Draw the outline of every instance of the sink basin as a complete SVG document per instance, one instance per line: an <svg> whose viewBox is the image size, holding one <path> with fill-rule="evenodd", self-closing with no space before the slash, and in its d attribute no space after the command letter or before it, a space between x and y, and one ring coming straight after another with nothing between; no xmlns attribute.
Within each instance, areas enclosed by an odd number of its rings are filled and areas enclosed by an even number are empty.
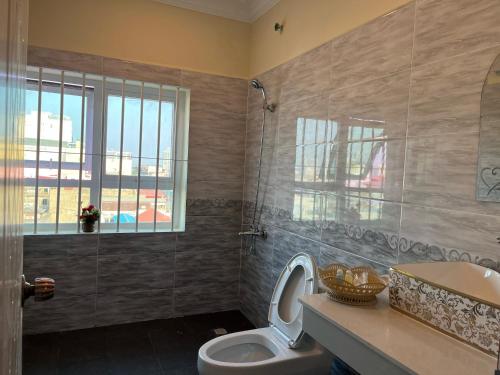
<svg viewBox="0 0 500 375"><path fill-rule="evenodd" d="M402 264L393 266L390 270L389 294L391 307L462 341L492 355L498 355L500 335L500 273L475 264L463 262L436 262L430 263Z"/></svg>

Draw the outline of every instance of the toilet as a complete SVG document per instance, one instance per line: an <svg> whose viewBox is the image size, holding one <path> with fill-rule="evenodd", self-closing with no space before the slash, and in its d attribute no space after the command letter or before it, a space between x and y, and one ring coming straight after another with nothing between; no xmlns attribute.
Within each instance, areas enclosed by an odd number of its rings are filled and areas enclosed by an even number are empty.
<svg viewBox="0 0 500 375"><path fill-rule="evenodd" d="M201 375L240 375L315 374L319 375L328 374L333 357L329 352L302 331L302 307L297 297L316 293L318 288L317 267L313 258L307 254L299 253L290 260L281 273L274 290L268 314L269 327L234 333L216 338L206 343L199 349L198 358L198 370Z"/></svg>

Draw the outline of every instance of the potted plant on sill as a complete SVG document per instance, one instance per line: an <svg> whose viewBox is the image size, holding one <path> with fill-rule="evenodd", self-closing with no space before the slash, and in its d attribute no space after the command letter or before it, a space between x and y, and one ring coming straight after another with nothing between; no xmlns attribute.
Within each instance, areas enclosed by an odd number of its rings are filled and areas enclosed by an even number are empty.
<svg viewBox="0 0 500 375"><path fill-rule="evenodd" d="M92 205L87 206L89 207L82 207L82 211L80 216L80 220L82 224L82 231L88 233L94 232L95 230L95 224L98 220L100 216L100 210L94 206Z"/></svg>

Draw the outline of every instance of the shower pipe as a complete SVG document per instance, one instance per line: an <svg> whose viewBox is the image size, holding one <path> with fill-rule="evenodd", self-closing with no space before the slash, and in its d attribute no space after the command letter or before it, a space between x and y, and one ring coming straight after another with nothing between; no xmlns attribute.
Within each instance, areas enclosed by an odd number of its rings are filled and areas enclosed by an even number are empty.
<svg viewBox="0 0 500 375"><path fill-rule="evenodd" d="M257 186L255 198L255 201L252 219L252 223L249 230L238 234L241 236L251 236L253 240L250 252L254 249L255 239L257 237L267 238L267 232L265 231L256 224L256 215L258 203L260 188L261 170L262 166L263 148L265 128L266 114L268 111L272 113L276 110L276 105L268 102L266 93L263 85L258 79L254 79L250 82L250 86L255 89L260 91L263 99L262 114L260 145L260 150L258 167Z"/></svg>

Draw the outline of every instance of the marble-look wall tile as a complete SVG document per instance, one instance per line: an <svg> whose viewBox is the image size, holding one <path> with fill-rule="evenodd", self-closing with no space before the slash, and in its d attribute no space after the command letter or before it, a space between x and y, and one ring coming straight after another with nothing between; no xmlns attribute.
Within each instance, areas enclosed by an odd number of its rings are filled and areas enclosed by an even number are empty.
<svg viewBox="0 0 500 375"><path fill-rule="evenodd" d="M289 147L297 145L318 143L326 141L324 133L320 131L317 137L316 134L318 127L317 123L320 122L320 129L326 129L325 125L328 119L328 95L316 95L308 97L302 97L294 102L286 104L282 104L279 110L279 126L278 141L280 147Z"/></svg>
<svg viewBox="0 0 500 375"><path fill-rule="evenodd" d="M206 249L217 249L221 250L234 249L235 244L239 249L240 241L238 234L241 225L231 217L190 216L186 218L186 228L185 232L179 233L176 245L176 255L183 252L192 252L192 253Z"/></svg>
<svg viewBox="0 0 500 375"><path fill-rule="evenodd" d="M321 241L327 244L345 251L350 252L370 260L389 265L396 263L397 257L398 238L400 223L401 207L399 203L349 196L342 196L330 193L326 196L326 219L322 232Z"/></svg>
<svg viewBox="0 0 500 375"><path fill-rule="evenodd" d="M55 279L56 283L56 295L60 297L75 296L82 296L95 295L96 289L97 257L93 256L68 255L64 256L58 255L43 256L41 253L39 257L28 256L24 258L23 271L28 281L32 281L37 277L49 277Z"/></svg>
<svg viewBox="0 0 500 375"><path fill-rule="evenodd" d="M190 120L189 159L199 161L196 157L203 154L203 149L208 148L214 151L225 153L230 153L236 157L239 155L244 155L244 151L246 118L245 114L232 113L215 110L204 110L200 111L193 108L190 113Z"/></svg>
<svg viewBox="0 0 500 375"><path fill-rule="evenodd" d="M488 27L494 15L485 15L484 30L480 30L479 16L489 9L496 12L497 6L490 0L459 0L455 3L447 0L416 0L401 8L354 30L269 72L268 81L274 96L281 89L277 119L277 140L273 139L275 119L268 120L271 125L266 134L265 178L261 186L267 193L258 210L262 215L261 221L273 236L273 245L256 240L255 253L245 253L248 245L243 241L240 288L241 310L257 325L266 325L271 288L266 288L269 257L272 252L273 286L280 270L292 255L303 250L319 256L320 265L341 261L351 266L363 264L372 265L379 273L387 273L388 267L398 262L461 260L475 262L494 269L500 268L496 235L498 208L474 200L481 89L488 70L500 48L494 40L498 27ZM248 108L243 223L248 223L253 212L257 170L255 164L259 148L259 100L255 94L248 101ZM315 131L300 134L302 117L326 122L328 139L317 141ZM380 169L366 175L360 165L369 165L366 158L359 164L359 153L368 156L385 151L376 164ZM428 37L426 30L438 33L427 51L417 38ZM412 61L415 22L417 23L416 60ZM471 22L454 23L464 14L469 14ZM428 13L433 6L441 11L441 16ZM474 38L479 42L475 48L470 42ZM349 176L349 159L354 166ZM383 174L383 185L377 178ZM325 71L325 66L329 66L330 76ZM323 86L331 79L330 88ZM419 13L414 12L417 2Z"/></svg>
<svg viewBox="0 0 500 375"><path fill-rule="evenodd" d="M252 218L253 214L256 196L258 200L257 204L258 216L260 212L262 220L267 215L267 224L271 224L268 220L272 218L268 215L274 215L274 212L263 212L275 206L276 194L277 189L275 186L269 185L264 181L260 182L258 198L256 194L257 188L257 184L256 181L247 183L245 187L243 210L243 224L248 223L247 219Z"/></svg>
<svg viewBox="0 0 500 375"><path fill-rule="evenodd" d="M352 196L361 196L392 201L401 202L404 172L405 152L406 141L402 139L371 139L366 140L346 141L327 145L326 156L327 163L325 172L324 183L317 187L322 191Z"/></svg>
<svg viewBox="0 0 500 375"><path fill-rule="evenodd" d="M412 1L411 3L382 17L376 19L334 40L332 47L331 69L332 75L332 87L336 89L376 78L385 76L401 70L410 69L413 38L414 17L415 5Z"/></svg>
<svg viewBox="0 0 500 375"><path fill-rule="evenodd" d="M441 208L481 214L496 215L500 214L500 206L492 202L480 202L476 198L477 161L479 136L476 132L468 135L454 134L437 137L429 137L409 138L407 149L404 202L437 208Z"/></svg>
<svg viewBox="0 0 500 375"><path fill-rule="evenodd" d="M321 267L325 267L333 263L341 263L349 267L368 266L376 270L380 274L387 274L389 269L388 266L356 255L350 252L345 251L334 247L325 245L321 245L320 250L319 263L317 264Z"/></svg>
<svg viewBox="0 0 500 375"><path fill-rule="evenodd" d="M266 148L268 147L262 149L262 162L260 166L260 180L258 200L258 208L261 209L265 206L274 207L275 203L276 190L278 182L277 181L277 155L276 148ZM259 167L260 149L258 150L250 149L250 156L247 152L245 164L245 181L243 197L245 202L255 202L259 177ZM245 213L243 217L245 220Z"/></svg>
<svg viewBox="0 0 500 375"><path fill-rule="evenodd" d="M243 185L242 181L234 180L206 180L190 181L188 176L188 189L187 193L188 199L222 200L220 199L229 200L241 200L242 196ZM206 216L215 216L209 213L208 212Z"/></svg>
<svg viewBox="0 0 500 375"><path fill-rule="evenodd" d="M403 205L401 225L401 241L399 247L399 263L406 263L422 261L436 261L459 260L468 261L495 268L499 260L499 253L497 240L500 223L500 218L496 216L472 214L461 211L455 211L409 205Z"/></svg>
<svg viewBox="0 0 500 375"><path fill-rule="evenodd" d="M177 316L207 313L234 310L239 309L239 301L238 290L232 285L226 285L222 284L215 288L211 285L199 284L197 285L189 285L176 288L174 292L175 296L175 311Z"/></svg>
<svg viewBox="0 0 500 375"><path fill-rule="evenodd" d="M264 85L269 104L270 103L279 103L283 81L287 76L287 65L279 65L279 66L255 77L257 79ZM262 108L263 102L261 93L257 90L249 86L247 106L248 106L247 113L259 113Z"/></svg>
<svg viewBox="0 0 500 375"><path fill-rule="evenodd" d="M227 199L219 197L224 194L215 194L215 190L213 196L216 196L211 199L195 198L188 198L186 206L187 216L220 216L241 217L242 203L241 199ZM215 182L203 182L207 185L216 187L220 186L225 187L229 186L232 188L235 184ZM202 189L201 185L198 191ZM236 185L240 185L239 181Z"/></svg>
<svg viewBox="0 0 500 375"><path fill-rule="evenodd" d="M414 64L419 65L490 47L500 43L500 3L496 0L417 0Z"/></svg>
<svg viewBox="0 0 500 375"><path fill-rule="evenodd" d="M256 145L253 147L247 143L247 151L245 163L245 182L253 183L257 181L258 174L260 165L261 171L261 182L263 182L272 185L276 183L275 178L278 160L278 152L276 147L264 147L262 150L262 160L259 165L260 153L260 145Z"/></svg>
<svg viewBox="0 0 500 375"><path fill-rule="evenodd" d="M95 313L96 295L76 295L64 296L58 294L56 288L56 293L53 299L41 303L37 303L32 299L27 301L23 310L23 334L35 334L49 332L54 332L90 328L95 326Z"/></svg>
<svg viewBox="0 0 500 375"><path fill-rule="evenodd" d="M268 237L265 239L259 237L255 239L247 238L243 240L242 256L241 260L242 264L242 269L240 279L240 290L245 293L242 296L242 306L247 305L254 305L265 304L257 310L262 313L261 318L267 319L267 309L274 287L273 269L272 267L274 242L276 235L276 231L273 227L268 229Z"/></svg>
<svg viewBox="0 0 500 375"><path fill-rule="evenodd" d="M255 327L259 328L263 328L269 325L268 319L269 303L271 297L267 298L264 298L258 294L258 293L255 289L247 288L241 288L239 295L239 309Z"/></svg>
<svg viewBox="0 0 500 375"><path fill-rule="evenodd" d="M248 148L252 149L259 148L261 139L263 114L262 107L247 114L245 141ZM278 136L279 116L280 110L278 106L274 112L266 111L265 115L264 138L263 143L265 147L274 147Z"/></svg>
<svg viewBox="0 0 500 375"><path fill-rule="evenodd" d="M105 294L111 291L122 292L135 292L154 289L166 289L174 287L174 252L153 252L149 254L144 253L136 254L125 254L106 256L100 256L98 263L98 293Z"/></svg>
<svg viewBox="0 0 500 375"><path fill-rule="evenodd" d="M97 295L96 312L96 326L103 326L150 320L159 319L167 319L174 316L173 307L173 289L152 289L150 290L134 291L130 292L124 291L111 291Z"/></svg>
<svg viewBox="0 0 500 375"><path fill-rule="evenodd" d="M331 87L331 73L330 68L332 55L331 50L331 43L328 42L292 60L284 65L284 75L281 90L280 105L291 105L291 103L315 96L320 95Z"/></svg>
<svg viewBox="0 0 500 375"><path fill-rule="evenodd" d="M83 256L97 256L97 245L98 237L92 234L81 234L79 235L27 235L23 237L24 243L24 258L35 257L60 256L72 255Z"/></svg>
<svg viewBox="0 0 500 375"><path fill-rule="evenodd" d="M276 190L276 210L274 217L273 224L278 228L315 240L320 240L324 213L324 204L323 206L324 195L320 192L313 190L297 189L286 187L281 187Z"/></svg>
<svg viewBox="0 0 500 375"><path fill-rule="evenodd" d="M190 128L189 155L189 181L223 180L235 180L242 181L243 177L243 165L245 158L244 141L245 127L245 115L233 113L224 113L213 111L203 111L203 113L196 111L191 111Z"/></svg>
<svg viewBox="0 0 500 375"><path fill-rule="evenodd" d="M148 255L153 252L158 252L171 253L175 248L177 233L117 233L115 234L99 234L99 256L131 254L137 255L140 254L146 254Z"/></svg>
<svg viewBox="0 0 500 375"><path fill-rule="evenodd" d="M274 205L269 205L265 204L268 197L266 194L266 188L264 185L263 190L262 198L259 197L259 204L257 205L257 209L255 213L255 223L259 226L263 227L265 230L269 229L274 223L276 214L277 216L277 211ZM242 225L246 228L243 230L249 230L251 225L254 221L253 219L255 206L254 202L250 201L245 201L243 206L242 219ZM255 196L251 198L255 201Z"/></svg>
<svg viewBox="0 0 500 375"><path fill-rule="evenodd" d="M272 259L272 265L274 278L274 282L276 282L278 277L290 259L299 252L305 253L314 257L316 261L319 259L320 251L320 243L297 235L288 231L276 229Z"/></svg>
<svg viewBox="0 0 500 375"><path fill-rule="evenodd" d="M94 55L80 53L76 52L64 51L33 46L29 46L28 50L27 63L28 65L73 71L97 74L102 74L102 57Z"/></svg>
<svg viewBox="0 0 500 375"><path fill-rule="evenodd" d="M404 138L406 134L410 75L410 70L405 71L386 77L376 79L345 88L333 91L329 101L328 119L334 121L337 127L360 127L365 129L363 138L368 138L373 128L375 138Z"/></svg>
<svg viewBox="0 0 500 375"><path fill-rule="evenodd" d="M179 86L181 82L181 70L172 68L128 61L104 57L102 64L102 75L107 76L149 82L165 84L175 86Z"/></svg>
<svg viewBox="0 0 500 375"><path fill-rule="evenodd" d="M469 133L479 131L480 105L483 83L493 61L500 51L500 47L484 50L423 66L416 68L412 75L408 136L427 136L448 133Z"/></svg>
<svg viewBox="0 0 500 375"><path fill-rule="evenodd" d="M228 113L233 113L246 114L247 106L248 84L246 80L194 72L186 71L181 71L181 86L191 89L191 108L199 111L208 110L219 110Z"/></svg>

